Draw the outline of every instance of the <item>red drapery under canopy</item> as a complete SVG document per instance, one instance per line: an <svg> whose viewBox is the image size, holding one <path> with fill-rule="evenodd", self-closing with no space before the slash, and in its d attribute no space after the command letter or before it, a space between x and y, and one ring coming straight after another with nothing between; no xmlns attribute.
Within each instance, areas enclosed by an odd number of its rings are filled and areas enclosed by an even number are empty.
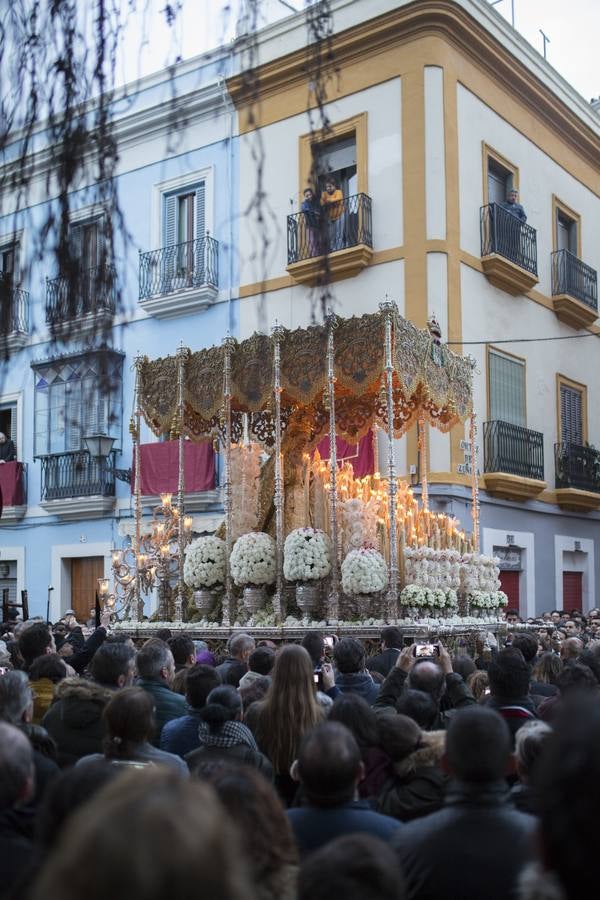
<svg viewBox="0 0 600 900"><path fill-rule="evenodd" d="M375 467L373 434L371 430L356 444L351 444L341 438L336 437L336 446L338 462L348 461L352 464L355 478L360 478L375 473ZM329 459L330 453L330 440L328 436L319 443L317 448L322 459Z"/></svg>
<svg viewBox="0 0 600 900"><path fill-rule="evenodd" d="M142 495L158 495L162 493L176 493L178 489L178 463L179 455L178 440L140 445L140 485ZM216 481L215 456L212 441L197 443L186 440L184 461L185 473L185 492L191 493L214 490ZM132 476L132 492L135 481L135 472Z"/></svg>

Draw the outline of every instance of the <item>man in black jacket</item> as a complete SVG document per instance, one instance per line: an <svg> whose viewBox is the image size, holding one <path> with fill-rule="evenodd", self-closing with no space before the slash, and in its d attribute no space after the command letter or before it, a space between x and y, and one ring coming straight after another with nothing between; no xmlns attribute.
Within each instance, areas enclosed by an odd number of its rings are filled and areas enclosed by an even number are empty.
<svg viewBox="0 0 600 900"><path fill-rule="evenodd" d="M25 662L27 671L38 656L51 653L56 653L56 646L54 636L45 622L37 622L31 625L26 626L19 636L18 641L19 649ZM79 651L74 651L71 655L63 657L76 673L81 673L89 664L98 648L102 645L106 638L107 632L105 626L100 626L91 635Z"/></svg>
<svg viewBox="0 0 600 900"><path fill-rule="evenodd" d="M401 867L407 879L409 900L431 900L444 897L465 900L504 900L513 896L523 867L535 858L536 819L513 809L507 800L508 792L505 778L511 758L511 738L507 725L495 711L478 706L457 712L448 726L446 748L446 764L454 781L447 793L443 809L407 825L394 839Z"/></svg>
<svg viewBox="0 0 600 900"><path fill-rule="evenodd" d="M230 656L223 661L216 669L222 683L238 687L240 680L247 671L249 657L256 647L255 640L250 635L243 633L239 633L232 636L229 641L229 652Z"/></svg>
<svg viewBox="0 0 600 900"><path fill-rule="evenodd" d="M451 657L442 644L438 642L438 657L415 659L413 645L404 648L397 658L395 665L382 686L378 697L374 704L375 712L395 710L397 702L406 688L427 693L436 703L438 711L430 730L437 730L446 728L451 717L456 709L476 704L475 699L459 674L453 672ZM440 708L443 698L445 709Z"/></svg>
<svg viewBox="0 0 600 900"><path fill-rule="evenodd" d="M34 792L35 772L33 762L33 751L25 735L18 728L0 721L0 879L2 896L8 896L11 889L27 871L33 859L34 810L29 804Z"/></svg>
<svg viewBox="0 0 600 900"><path fill-rule="evenodd" d="M380 673L385 678L394 666L401 651L403 641L402 634L399 628L395 626L386 626L381 633L381 653L378 654L368 659L366 667L370 672L374 671Z"/></svg>
<svg viewBox="0 0 600 900"><path fill-rule="evenodd" d="M490 688L490 696L485 704L498 711L507 723L510 730L514 747L514 738L519 728L526 722L537 718L536 706L529 692L530 680L530 670L520 650L511 647L500 651L490 665L488 672Z"/></svg>

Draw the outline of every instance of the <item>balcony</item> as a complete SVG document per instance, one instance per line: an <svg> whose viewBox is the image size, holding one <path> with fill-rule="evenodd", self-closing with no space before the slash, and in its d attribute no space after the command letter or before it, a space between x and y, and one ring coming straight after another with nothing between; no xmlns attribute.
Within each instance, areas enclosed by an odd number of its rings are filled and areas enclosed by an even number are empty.
<svg viewBox="0 0 600 900"><path fill-rule="evenodd" d="M346 198L334 207L340 206L336 220L323 214L298 212L287 217L287 236L288 272L296 282L312 285L325 283L356 275L370 263L373 253L371 197L363 193Z"/></svg>
<svg viewBox="0 0 600 900"><path fill-rule="evenodd" d="M55 454L39 457L41 461L41 506L48 512L65 518L98 517L104 515L112 510L115 500L115 463L116 451L112 451L107 459L95 459L87 451L82 450Z"/></svg>
<svg viewBox="0 0 600 900"><path fill-rule="evenodd" d="M552 283L553 305L558 318L566 324L577 329L588 327L594 323L598 316L597 271L584 263L568 250L564 249L552 253Z"/></svg>
<svg viewBox="0 0 600 900"><path fill-rule="evenodd" d="M0 465L0 488L2 500L2 510L0 520L0 526L13 524L23 518L26 510L26 498L27 494L26 485L26 479L27 469L24 463L13 461Z"/></svg>
<svg viewBox="0 0 600 900"><path fill-rule="evenodd" d="M480 209L481 254L483 270L491 283L505 291L514 295L525 293L537 284L537 249L536 230L530 226L521 222L517 217L497 204L492 203Z"/></svg>
<svg viewBox="0 0 600 900"><path fill-rule="evenodd" d="M218 265L219 243L207 233L206 237L140 254L139 261L139 303L149 314L159 318L167 318L200 311L211 305L217 297L219 280Z"/></svg>
<svg viewBox="0 0 600 900"><path fill-rule="evenodd" d="M558 504L562 507L579 511L587 511L600 508L600 454L594 447L587 447L571 443L556 443L555 449L556 496Z"/></svg>
<svg viewBox="0 0 600 900"><path fill-rule="evenodd" d="M502 421L490 421L483 424L485 486L487 492L505 499L522 501L535 497L545 489L544 472L543 434L529 429Z"/></svg>
<svg viewBox="0 0 600 900"><path fill-rule="evenodd" d="M6 355L25 346L29 338L29 292L13 287L11 280L4 273L0 273L0 346Z"/></svg>
<svg viewBox="0 0 600 900"><path fill-rule="evenodd" d="M71 334L78 336L82 334L110 324L115 312L115 295L116 273L112 266L97 266L84 269L70 277L66 276L46 280L46 320L53 334L58 337L65 337Z"/></svg>

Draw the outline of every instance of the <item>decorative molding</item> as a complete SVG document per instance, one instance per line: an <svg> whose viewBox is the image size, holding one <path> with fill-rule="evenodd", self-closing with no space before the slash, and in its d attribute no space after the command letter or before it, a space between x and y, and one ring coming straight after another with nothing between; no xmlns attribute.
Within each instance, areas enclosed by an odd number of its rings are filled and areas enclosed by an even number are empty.
<svg viewBox="0 0 600 900"><path fill-rule="evenodd" d="M571 488L557 488L555 491L556 501L561 508L584 512L595 510L600 508L600 493Z"/></svg>
<svg viewBox="0 0 600 900"><path fill-rule="evenodd" d="M547 482L518 476L512 474L499 472L491 473L485 473L485 490L489 493L504 499L522 501L536 497L547 488Z"/></svg>
<svg viewBox="0 0 600 900"><path fill-rule="evenodd" d="M15 330L0 336L0 348L3 354L10 355L28 345L30 336L28 332L20 331Z"/></svg>
<svg viewBox="0 0 600 900"><path fill-rule="evenodd" d="M62 519L69 519L97 518L105 516L113 511L115 504L115 498L98 495L58 499L40 502L40 506L49 514L55 515Z"/></svg>
<svg viewBox="0 0 600 900"><path fill-rule="evenodd" d="M515 296L523 294L532 289L538 282L538 277L496 253L481 257L482 268L489 281L495 286Z"/></svg>
<svg viewBox="0 0 600 900"><path fill-rule="evenodd" d="M0 528L4 525L14 524L16 522L20 521L24 516L27 509L27 505L18 505L16 506L5 506L2 511L2 515L0 519Z"/></svg>
<svg viewBox="0 0 600 900"><path fill-rule="evenodd" d="M357 275L370 264L373 256L373 249L364 244L360 244L355 246L331 253L327 257L321 256L299 261L287 266L287 271L296 283L312 285L323 284L325 280L332 282Z"/></svg>
<svg viewBox="0 0 600 900"><path fill-rule="evenodd" d="M588 328L595 323L598 317L598 311L580 301L568 294L559 294L552 297L553 307L558 319L568 325L576 329Z"/></svg>
<svg viewBox="0 0 600 900"><path fill-rule="evenodd" d="M90 334L96 334L100 330L112 326L113 314L109 309L101 309L95 312L88 313L84 315L66 319L48 325L49 330L54 338L62 339L69 338L74 335L79 339ZM87 351L81 350L77 355L82 355Z"/></svg>
<svg viewBox="0 0 600 900"><path fill-rule="evenodd" d="M584 614L596 605L595 590L594 540L587 538L555 534L554 538L555 556L555 609L563 609L563 571L582 571L582 605ZM573 553L577 552L581 559L578 566L564 567L564 552ZM581 551L575 551L575 541L580 542Z"/></svg>
<svg viewBox="0 0 600 900"><path fill-rule="evenodd" d="M160 320L203 311L213 305L218 296L218 288L212 285L206 284L196 288L150 297L138 301L140 307L148 314Z"/></svg>

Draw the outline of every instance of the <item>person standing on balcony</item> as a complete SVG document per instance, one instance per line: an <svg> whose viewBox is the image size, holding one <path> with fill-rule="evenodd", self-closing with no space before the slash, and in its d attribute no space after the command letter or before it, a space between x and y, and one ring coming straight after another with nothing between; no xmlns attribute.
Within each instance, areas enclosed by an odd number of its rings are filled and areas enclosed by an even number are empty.
<svg viewBox="0 0 600 900"><path fill-rule="evenodd" d="M344 248L344 230L345 222L343 193L337 186L336 181L332 178L328 178L325 183L325 189L322 193L320 202L324 210L328 225L329 241L329 251L332 252Z"/></svg>
<svg viewBox="0 0 600 900"><path fill-rule="evenodd" d="M523 225L527 222L527 217L523 207L518 201L519 195L518 191L511 187L507 192L507 197L505 201L500 204L502 208L514 215Z"/></svg>
<svg viewBox="0 0 600 900"><path fill-rule="evenodd" d="M321 207L311 187L306 187L303 193L303 201L301 205L301 211L303 214L306 238L306 257L304 257L302 244L305 242L301 242L301 258L310 258L320 255L320 242L319 238L321 223Z"/></svg>
<svg viewBox="0 0 600 900"><path fill-rule="evenodd" d="M11 439L6 436L7 435L0 431L0 464L2 464L16 460L16 452L14 444Z"/></svg>

